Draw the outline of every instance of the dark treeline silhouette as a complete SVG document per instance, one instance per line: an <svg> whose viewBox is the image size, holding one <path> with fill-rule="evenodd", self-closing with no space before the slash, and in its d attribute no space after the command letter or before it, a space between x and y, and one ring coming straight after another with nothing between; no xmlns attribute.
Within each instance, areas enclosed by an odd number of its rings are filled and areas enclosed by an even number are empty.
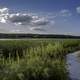
<svg viewBox="0 0 80 80"><path fill-rule="evenodd" d="M67 35L63 35L53 34L17 34L19 33L14 34L2 33L0 33L0 38L11 38L15 39L22 38L69 38L80 39L80 36Z"/></svg>

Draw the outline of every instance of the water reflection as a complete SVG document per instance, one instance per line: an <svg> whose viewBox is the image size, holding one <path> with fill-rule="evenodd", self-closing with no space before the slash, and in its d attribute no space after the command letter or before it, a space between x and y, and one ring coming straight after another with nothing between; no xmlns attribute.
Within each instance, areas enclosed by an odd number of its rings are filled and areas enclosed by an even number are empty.
<svg viewBox="0 0 80 80"><path fill-rule="evenodd" d="M78 52L72 53L67 55L67 61L69 74L70 80L80 80L80 57L78 55L80 52L79 50Z"/></svg>

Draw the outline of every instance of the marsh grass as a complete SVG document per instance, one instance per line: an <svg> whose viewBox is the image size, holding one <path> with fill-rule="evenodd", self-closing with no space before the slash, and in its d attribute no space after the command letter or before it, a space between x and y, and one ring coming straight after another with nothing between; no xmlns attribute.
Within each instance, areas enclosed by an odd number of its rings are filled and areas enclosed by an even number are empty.
<svg viewBox="0 0 80 80"><path fill-rule="evenodd" d="M71 51L79 50L80 46L80 41L78 40L34 40L34 41L32 40L28 41L30 40L23 40L15 41L17 40L14 40L10 41L0 41L0 75L1 73L0 78L0 80L67 80L68 78L66 68L65 55L69 53L67 52L73 52Z"/></svg>

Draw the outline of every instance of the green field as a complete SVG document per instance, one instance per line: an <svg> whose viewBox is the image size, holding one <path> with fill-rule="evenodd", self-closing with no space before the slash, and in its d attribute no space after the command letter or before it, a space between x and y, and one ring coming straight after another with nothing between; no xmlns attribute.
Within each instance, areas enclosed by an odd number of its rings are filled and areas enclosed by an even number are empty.
<svg viewBox="0 0 80 80"><path fill-rule="evenodd" d="M68 53L76 51L80 49L80 40L74 40L76 39L72 40L73 39L69 40L70 39L65 40L59 39L61 40L57 39L58 40L54 39L50 39L46 40L48 39L41 40L43 39L38 40L40 39L36 39L34 40L0 40L0 80L68 80L68 73L66 69L66 57L65 57Z"/></svg>

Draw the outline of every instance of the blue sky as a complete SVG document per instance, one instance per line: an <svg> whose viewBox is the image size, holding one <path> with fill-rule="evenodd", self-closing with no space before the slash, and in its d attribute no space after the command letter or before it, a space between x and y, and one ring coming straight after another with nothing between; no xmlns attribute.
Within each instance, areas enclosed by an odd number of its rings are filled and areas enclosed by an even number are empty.
<svg viewBox="0 0 80 80"><path fill-rule="evenodd" d="M0 0L0 32L9 32L16 33L14 32L19 33L17 32L22 33L47 33L47 34L49 33L54 34L52 33L57 34L67 34L80 35L80 0Z"/></svg>
<svg viewBox="0 0 80 80"><path fill-rule="evenodd" d="M70 9L74 10L74 8L80 5L80 0L0 0L1 7L2 6L6 6L13 9L19 9L20 11L20 9L24 10L25 9L37 11L51 11L51 12L59 10L65 8L66 9Z"/></svg>

